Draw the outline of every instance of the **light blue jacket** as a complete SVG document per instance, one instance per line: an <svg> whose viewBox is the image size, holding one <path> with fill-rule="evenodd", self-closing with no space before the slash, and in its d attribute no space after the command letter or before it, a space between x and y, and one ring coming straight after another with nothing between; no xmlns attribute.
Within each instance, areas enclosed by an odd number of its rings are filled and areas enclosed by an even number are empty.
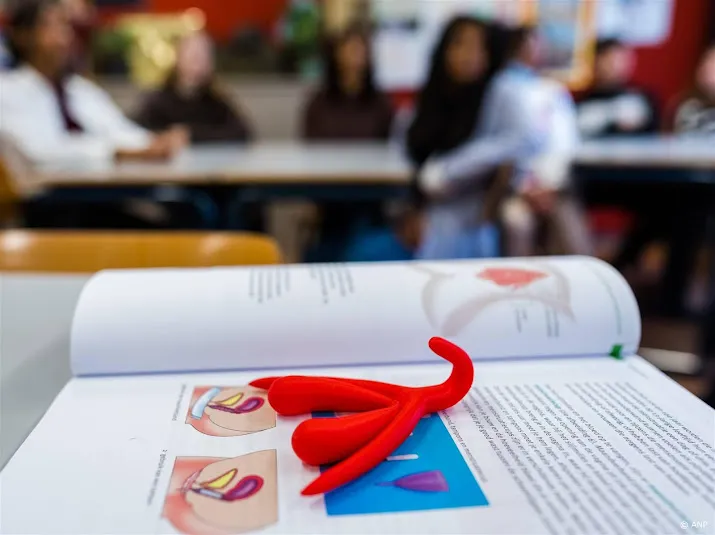
<svg viewBox="0 0 715 535"><path fill-rule="evenodd" d="M536 73L518 64L512 64L494 78L485 97L481 113L472 140L434 160L441 166L447 181L463 192L464 186L477 184L487 178L494 169L505 163L512 163L515 167L515 181L519 181L528 164L543 147L545 140L542 124L534 120L533 110L528 109L528 101L524 96L538 79ZM423 242L416 256L421 259L442 259L482 257L492 255L496 247L494 230L485 228L481 221L483 199L482 192L477 192L433 202L429 205L426 215L427 222Z"/></svg>

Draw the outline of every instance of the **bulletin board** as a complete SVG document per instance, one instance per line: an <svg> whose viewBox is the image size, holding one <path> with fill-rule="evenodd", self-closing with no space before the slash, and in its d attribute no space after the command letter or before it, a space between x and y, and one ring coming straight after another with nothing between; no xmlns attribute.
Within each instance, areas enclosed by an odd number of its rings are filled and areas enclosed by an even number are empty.
<svg viewBox="0 0 715 535"><path fill-rule="evenodd" d="M487 20L497 20L510 25L530 23L535 25L544 45L544 72L559 79L573 89L582 88L590 82L593 47L597 33L596 0L372 0L371 7L376 29L374 40L377 82L386 90L413 90L421 86L426 78L433 47L443 28L450 18L458 14L471 14Z"/></svg>

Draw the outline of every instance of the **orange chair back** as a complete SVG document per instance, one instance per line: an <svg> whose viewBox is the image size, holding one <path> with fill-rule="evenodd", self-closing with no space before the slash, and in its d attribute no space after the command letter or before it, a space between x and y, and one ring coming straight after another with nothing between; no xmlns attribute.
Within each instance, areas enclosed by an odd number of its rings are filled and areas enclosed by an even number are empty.
<svg viewBox="0 0 715 535"><path fill-rule="evenodd" d="M281 262L281 253L275 240L264 235L247 233L155 232L110 232L88 231L67 232L51 231L17 231L0 232L0 271L91 273L106 269L181 267L196 267L276 264Z"/></svg>

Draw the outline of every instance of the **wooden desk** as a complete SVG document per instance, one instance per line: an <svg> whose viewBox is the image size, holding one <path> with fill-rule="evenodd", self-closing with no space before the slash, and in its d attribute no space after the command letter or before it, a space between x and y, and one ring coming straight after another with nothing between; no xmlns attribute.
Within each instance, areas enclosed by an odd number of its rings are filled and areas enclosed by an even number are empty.
<svg viewBox="0 0 715 535"><path fill-rule="evenodd" d="M369 184L405 185L408 181L411 169L399 152L384 144L319 145L261 143L249 146L229 145L214 145L189 148L170 162L158 163L70 162L37 167L38 183L47 188L70 187L138 186L171 183L199 185L218 184L242 185L277 184L352 185Z"/></svg>
<svg viewBox="0 0 715 535"><path fill-rule="evenodd" d="M70 329L75 307L88 276L53 276L20 274L14 275L0 273L0 358L2 362L0 369L0 418L2 425L0 436L0 469L4 466L34 427L71 376L69 358Z"/></svg>

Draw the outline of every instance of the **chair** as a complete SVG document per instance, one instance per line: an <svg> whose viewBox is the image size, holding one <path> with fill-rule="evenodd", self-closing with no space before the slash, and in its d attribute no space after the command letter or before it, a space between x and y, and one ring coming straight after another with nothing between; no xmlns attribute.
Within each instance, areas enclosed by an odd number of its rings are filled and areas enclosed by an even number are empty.
<svg viewBox="0 0 715 535"><path fill-rule="evenodd" d="M8 226L15 220L17 213L17 205L18 197L14 187L10 179L10 175L3 160L0 158L0 227Z"/></svg>
<svg viewBox="0 0 715 535"><path fill-rule="evenodd" d="M145 232L140 233L32 231L14 230L0 233L0 271L90 273L105 269L180 267L194 267L277 264L281 262L281 253L275 240L264 235L247 233L212 233L190 232L183 233Z"/></svg>

